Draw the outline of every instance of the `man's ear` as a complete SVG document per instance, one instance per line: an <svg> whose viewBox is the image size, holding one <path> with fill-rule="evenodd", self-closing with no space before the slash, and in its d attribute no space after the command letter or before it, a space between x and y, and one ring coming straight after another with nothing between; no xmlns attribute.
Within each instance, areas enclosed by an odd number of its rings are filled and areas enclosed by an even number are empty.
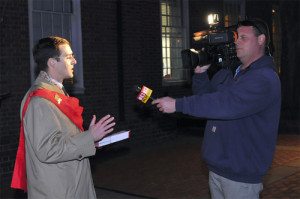
<svg viewBox="0 0 300 199"><path fill-rule="evenodd" d="M57 60L53 58L49 58L47 62L48 67L53 67L57 62Z"/></svg>
<svg viewBox="0 0 300 199"><path fill-rule="evenodd" d="M266 36L263 34L262 34L258 36L258 41L259 45L263 45L264 44L266 40Z"/></svg>

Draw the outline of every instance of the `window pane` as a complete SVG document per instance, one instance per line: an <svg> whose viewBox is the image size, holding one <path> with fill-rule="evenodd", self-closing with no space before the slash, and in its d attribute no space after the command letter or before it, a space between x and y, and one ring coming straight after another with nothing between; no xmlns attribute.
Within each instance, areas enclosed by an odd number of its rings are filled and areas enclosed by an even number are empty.
<svg viewBox="0 0 300 199"><path fill-rule="evenodd" d="M180 37L178 37L173 40L175 40L174 44L174 48L180 48L178 49L182 48L182 43L181 42L182 38Z"/></svg>
<svg viewBox="0 0 300 199"><path fill-rule="evenodd" d="M171 15L176 16L180 16L180 11L178 7L174 7L174 5L171 10Z"/></svg>
<svg viewBox="0 0 300 199"><path fill-rule="evenodd" d="M62 21L61 14L53 14L53 35L61 36L62 34Z"/></svg>
<svg viewBox="0 0 300 199"><path fill-rule="evenodd" d="M53 0L40 0L41 4L41 10L48 11L53 11Z"/></svg>
<svg viewBox="0 0 300 199"><path fill-rule="evenodd" d="M35 10L36 9L40 10L42 8L42 4L41 0L33 0L33 9Z"/></svg>
<svg viewBox="0 0 300 199"><path fill-rule="evenodd" d="M165 50L162 50L162 56L165 57L166 57L166 53Z"/></svg>
<svg viewBox="0 0 300 199"><path fill-rule="evenodd" d="M166 27L166 33L171 33L171 28L170 27Z"/></svg>
<svg viewBox="0 0 300 199"><path fill-rule="evenodd" d="M46 37L52 35L52 15L48 13L43 13L42 16L42 29L43 37Z"/></svg>
<svg viewBox="0 0 300 199"><path fill-rule="evenodd" d="M167 4L163 3L161 5L161 13L162 15L166 15L166 5Z"/></svg>
<svg viewBox="0 0 300 199"><path fill-rule="evenodd" d="M165 37L165 46L163 47L170 47L170 38L169 37Z"/></svg>
<svg viewBox="0 0 300 199"><path fill-rule="evenodd" d="M54 9L52 9L56 12L63 12L63 1L61 0L53 0L54 2Z"/></svg>
<svg viewBox="0 0 300 199"><path fill-rule="evenodd" d="M164 68L167 68L167 59L165 57L163 60L163 64Z"/></svg>
<svg viewBox="0 0 300 199"><path fill-rule="evenodd" d="M169 58L170 58L170 48L166 48L167 52L166 57Z"/></svg>
<svg viewBox="0 0 300 199"><path fill-rule="evenodd" d="M63 37L67 38L70 42L71 41L71 37L70 39L71 33L70 35L71 31L71 22L70 15L65 14L64 16L63 14Z"/></svg>
<svg viewBox="0 0 300 199"><path fill-rule="evenodd" d="M42 36L41 21L41 14L39 13L33 12L33 18L36 20L33 20L33 42L36 43Z"/></svg>
<svg viewBox="0 0 300 199"><path fill-rule="evenodd" d="M181 56L181 48L177 50L177 55L175 56L179 59L181 60L177 63L182 63Z"/></svg>
<svg viewBox="0 0 300 199"><path fill-rule="evenodd" d="M170 15L170 8L169 4L166 4L166 15Z"/></svg>
<svg viewBox="0 0 300 199"><path fill-rule="evenodd" d="M163 26L167 26L167 17L166 16L162 16L162 20L161 18L162 22L161 21L162 25Z"/></svg>
<svg viewBox="0 0 300 199"><path fill-rule="evenodd" d="M64 4L64 9L63 9L65 13L72 13L72 1L70 0L63 0Z"/></svg>

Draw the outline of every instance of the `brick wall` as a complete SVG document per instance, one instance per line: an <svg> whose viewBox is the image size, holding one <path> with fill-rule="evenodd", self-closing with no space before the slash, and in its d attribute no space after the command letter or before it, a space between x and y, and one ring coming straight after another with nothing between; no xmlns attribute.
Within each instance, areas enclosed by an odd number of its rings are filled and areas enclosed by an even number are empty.
<svg viewBox="0 0 300 199"><path fill-rule="evenodd" d="M28 16L27 1L23 0L19 0L17 5L15 1L3 0L0 3L1 16L0 21L0 42L1 40L0 49L0 94L10 92L11 96L2 102L0 109L0 185L0 189L7 188L9 185L11 177L11 172L13 167L19 136L19 108L21 100L27 89L30 85L29 61L29 49Z"/></svg>
<svg viewBox="0 0 300 199"><path fill-rule="evenodd" d="M127 142L135 144L152 143L158 142L166 137L173 136L176 123L172 122L174 119L166 117L161 121L161 115L152 110L150 106L144 106L136 101L136 94L133 89L133 85L147 85L156 92L161 90L161 47L159 1L148 0L138 1L90 1L82 1L82 22L84 69L85 86L86 90L85 95L80 97L82 102L86 108L84 115L88 119L96 111L97 115L101 116L107 113L113 114L117 119L117 129L132 129L132 138ZM122 74L118 73L121 67ZM119 95L121 91L124 95Z"/></svg>

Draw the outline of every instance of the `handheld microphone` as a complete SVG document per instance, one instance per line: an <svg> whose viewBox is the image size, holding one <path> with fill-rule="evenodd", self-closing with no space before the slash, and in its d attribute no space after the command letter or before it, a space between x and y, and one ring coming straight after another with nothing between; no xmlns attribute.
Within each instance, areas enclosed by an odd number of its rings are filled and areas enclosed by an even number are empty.
<svg viewBox="0 0 300 199"><path fill-rule="evenodd" d="M153 91L154 90L152 90L149 88L143 85L142 87L135 85L134 87L135 91L137 91L138 92L137 99L142 102L144 103L148 103L146 102L150 99L151 101L155 100L151 97L151 95Z"/></svg>

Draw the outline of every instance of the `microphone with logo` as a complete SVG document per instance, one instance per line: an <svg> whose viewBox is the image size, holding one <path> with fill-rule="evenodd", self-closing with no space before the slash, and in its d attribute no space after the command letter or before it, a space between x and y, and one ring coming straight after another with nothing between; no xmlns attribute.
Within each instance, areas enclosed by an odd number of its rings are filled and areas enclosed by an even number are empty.
<svg viewBox="0 0 300 199"><path fill-rule="evenodd" d="M134 88L135 91L138 92L137 99L143 103L146 104L149 100L151 101L155 100L151 97L153 90L143 85L142 87L141 87L137 85L135 85Z"/></svg>
<svg viewBox="0 0 300 199"><path fill-rule="evenodd" d="M144 85L140 86L136 85L134 86L134 90L138 93L136 99L140 102L141 102L137 107L141 117L154 117L160 120L163 115L161 113L157 108L157 107L152 105L151 102L155 100L156 97L153 97L153 90L149 88Z"/></svg>

